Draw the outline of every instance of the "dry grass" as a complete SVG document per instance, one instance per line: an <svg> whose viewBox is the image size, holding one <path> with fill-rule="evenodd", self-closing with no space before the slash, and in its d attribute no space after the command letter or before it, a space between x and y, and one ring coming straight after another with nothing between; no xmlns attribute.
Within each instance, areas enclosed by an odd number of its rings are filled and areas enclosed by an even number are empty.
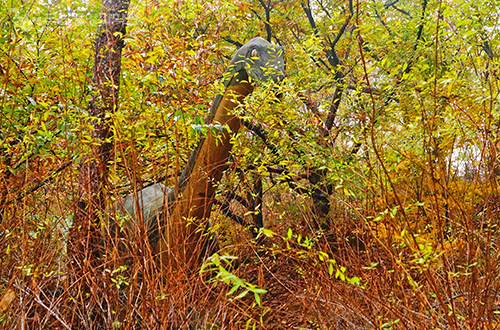
<svg viewBox="0 0 500 330"><path fill-rule="evenodd" d="M430 221L433 207L426 207L427 219L418 208L403 215L399 211L394 215L386 214L375 222L369 216L378 215L379 210L367 208L367 201L339 195L333 195L330 216L333 226L330 232L318 235L314 230L309 200L290 191L272 191L265 196L266 227L277 234L273 237L267 237L258 244L241 228L215 211L213 216L220 224L221 241L225 242L220 255L228 254L239 257L226 270L249 283L266 290L259 307L252 293L236 300L242 288L229 295L230 286L215 279L216 273L162 274L151 253L152 249L143 238L123 239L128 248L125 253L114 240L108 241L101 266L88 271L83 278L76 278L66 253L66 237L73 206L58 192L62 188L72 192L71 181L60 179L48 184L44 192L38 191L5 208L0 233L1 266L0 271L0 329L252 329L422 329L495 329L497 325L499 261L497 223L499 197L483 196L477 202L461 205L462 209L449 208L448 223L439 228ZM82 283L90 284L90 293L83 290Z"/></svg>

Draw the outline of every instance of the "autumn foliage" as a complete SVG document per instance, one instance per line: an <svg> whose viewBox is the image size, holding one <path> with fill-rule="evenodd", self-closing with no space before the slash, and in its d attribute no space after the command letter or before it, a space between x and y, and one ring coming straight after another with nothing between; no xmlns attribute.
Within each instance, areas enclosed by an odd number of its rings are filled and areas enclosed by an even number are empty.
<svg viewBox="0 0 500 330"><path fill-rule="evenodd" d="M498 144L500 133L498 34L498 4L493 1L294 1L248 0L234 1L134 1L129 4L126 33L123 37L118 105L97 119L88 108L97 88L92 79L102 3L98 1L0 1L0 329L494 329L498 327L500 260L498 226L500 215ZM155 182L174 188L194 146L208 132L204 121L216 94L223 92L222 75L237 48L257 35L285 47L286 77L280 84L259 86L233 110L244 125L231 139L232 151L215 193L210 219L221 249L192 272L167 272L159 263L144 224L116 211L115 202ZM97 239L93 242L96 262L84 270L76 268L69 245L81 196L81 165L96 160L93 151L107 142L111 147L101 194L103 207L95 212ZM109 139L97 139L92 130L103 123L109 127ZM179 238L176 247L182 250L184 241Z"/></svg>

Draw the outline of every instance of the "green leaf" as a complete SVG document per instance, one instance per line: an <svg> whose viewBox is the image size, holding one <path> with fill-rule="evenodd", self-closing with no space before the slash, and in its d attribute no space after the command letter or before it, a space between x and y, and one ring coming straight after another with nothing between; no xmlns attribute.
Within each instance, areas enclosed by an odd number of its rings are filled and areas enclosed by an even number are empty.
<svg viewBox="0 0 500 330"><path fill-rule="evenodd" d="M261 299L258 293L256 292L254 292L254 298L256 302L260 307L261 305Z"/></svg>
<svg viewBox="0 0 500 330"><path fill-rule="evenodd" d="M235 299L240 299L244 297L248 294L249 290L246 290L240 293L240 294L235 297Z"/></svg>
<svg viewBox="0 0 500 330"><path fill-rule="evenodd" d="M238 285L234 285L229 291L227 294L228 295L230 295L234 293L240 286Z"/></svg>

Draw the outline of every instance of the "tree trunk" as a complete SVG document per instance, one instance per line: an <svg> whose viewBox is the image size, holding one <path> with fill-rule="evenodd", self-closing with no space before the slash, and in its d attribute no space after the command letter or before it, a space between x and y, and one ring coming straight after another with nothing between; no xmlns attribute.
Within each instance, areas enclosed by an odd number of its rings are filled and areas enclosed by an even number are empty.
<svg viewBox="0 0 500 330"><path fill-rule="evenodd" d="M89 105L89 119L93 128L89 133L92 140L90 153L82 158L80 167L79 186L79 199L77 203L72 227L69 234L68 253L74 268L75 280L82 279L82 286L85 287L85 277L88 272L98 266L99 249L100 241L99 226L105 214L105 190L108 172L108 163L110 159L113 145L109 122L106 118L106 114L111 114L116 111L118 104L122 49L124 45L123 37L126 31L126 19L129 2L122 0L103 0L101 15L102 23L98 29L95 44L95 52L93 78L93 93Z"/></svg>

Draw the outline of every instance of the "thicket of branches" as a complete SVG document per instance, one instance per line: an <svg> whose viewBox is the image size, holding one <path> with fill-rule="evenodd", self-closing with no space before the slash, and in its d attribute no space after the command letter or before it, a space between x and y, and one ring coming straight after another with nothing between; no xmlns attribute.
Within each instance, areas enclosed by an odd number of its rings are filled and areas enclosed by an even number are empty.
<svg viewBox="0 0 500 330"><path fill-rule="evenodd" d="M129 4L126 33L112 35L123 40L119 102L100 119L93 116L92 107L98 86L93 82L94 56L102 3L98 1L0 1L0 328L11 329L280 329L493 329L497 327L500 256L499 246L498 141L500 134L498 34L499 7L495 1L359 1L347 0L134 1ZM280 85L281 102L276 102L273 89L260 85L236 111L247 127L234 136L232 154L217 193L211 220L222 250L190 274L165 273L157 262L142 225L132 223L133 231L114 236L107 220L132 221L127 215L114 214L113 203L155 182L174 188L195 144L204 133L203 124L215 95L223 89L221 76L238 47L258 35L286 48L287 75ZM106 219L96 226L100 238L88 241L99 252L98 263L79 269L71 256L69 239L82 195L81 170L95 159L94 150L104 142L111 145L97 218ZM105 122L112 138L94 136L93 129Z"/></svg>

